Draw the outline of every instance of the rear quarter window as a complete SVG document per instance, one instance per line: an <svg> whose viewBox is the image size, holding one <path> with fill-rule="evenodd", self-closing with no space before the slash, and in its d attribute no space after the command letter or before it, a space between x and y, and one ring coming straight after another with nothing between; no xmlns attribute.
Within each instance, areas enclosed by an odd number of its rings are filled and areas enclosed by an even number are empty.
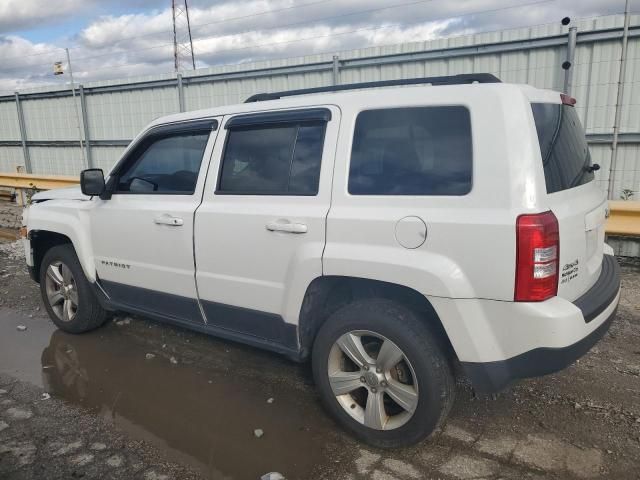
<svg viewBox="0 0 640 480"><path fill-rule="evenodd" d="M574 107L568 105L547 103L532 103L532 109L538 137L544 171L547 193L553 193L573 188L591 182L594 178L591 159L583 128Z"/></svg>
<svg viewBox="0 0 640 480"><path fill-rule="evenodd" d="M470 115L468 109L462 106L423 107L368 110L360 113L356 120L349 174L348 190L351 195L466 195L472 188L472 144Z"/></svg>

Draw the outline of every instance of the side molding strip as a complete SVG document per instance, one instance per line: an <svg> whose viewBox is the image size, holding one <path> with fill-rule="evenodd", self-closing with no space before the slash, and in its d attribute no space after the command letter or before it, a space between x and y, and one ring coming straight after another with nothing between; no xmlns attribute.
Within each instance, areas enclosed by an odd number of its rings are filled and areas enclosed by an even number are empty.
<svg viewBox="0 0 640 480"><path fill-rule="evenodd" d="M297 326L292 324L286 323L280 315L203 300L201 301L209 325L264 339L268 341L279 343L289 349L298 349Z"/></svg>
<svg viewBox="0 0 640 480"><path fill-rule="evenodd" d="M196 299L123 284L109 281L103 279L98 283L106 293L110 301L120 304L124 306L123 310L128 310L127 306L137 309L195 323L203 323L203 319Z"/></svg>
<svg viewBox="0 0 640 480"><path fill-rule="evenodd" d="M281 353L296 361L300 360L297 326L285 322L280 315L224 304L180 296L103 280L100 280L94 284L94 289L104 307L110 310L119 310L150 317L157 320L185 327L197 331ZM208 319L208 323L205 322L201 312L201 307Z"/></svg>

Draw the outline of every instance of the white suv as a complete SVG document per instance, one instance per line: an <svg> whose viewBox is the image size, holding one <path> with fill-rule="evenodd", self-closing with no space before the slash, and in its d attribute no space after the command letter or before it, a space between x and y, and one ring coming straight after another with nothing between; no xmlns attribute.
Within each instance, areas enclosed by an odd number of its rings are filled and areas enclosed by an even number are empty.
<svg viewBox="0 0 640 480"><path fill-rule="evenodd" d="M442 425L455 397L454 365L459 364L478 391L498 391L516 379L558 371L586 352L608 329L619 301L619 270L610 248L604 244L605 197L595 182L588 147L571 98L556 92L502 83L491 75L479 74L350 85L258 95L243 104L167 116L154 121L131 144L105 180L101 169L82 171L80 188L38 193L24 215L25 253L34 279L39 282L47 311L58 328L79 334L104 324L108 311L123 310L279 352L297 360L312 359L314 378L326 407L342 425L367 443L388 448L418 442Z"/></svg>

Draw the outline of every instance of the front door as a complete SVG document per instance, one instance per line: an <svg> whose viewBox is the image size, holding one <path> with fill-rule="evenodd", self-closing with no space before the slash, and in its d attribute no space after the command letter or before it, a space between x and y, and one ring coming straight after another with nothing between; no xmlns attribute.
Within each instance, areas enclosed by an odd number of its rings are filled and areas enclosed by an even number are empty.
<svg viewBox="0 0 640 480"><path fill-rule="evenodd" d="M202 317L197 300L193 251L193 223L194 213L202 198L202 191L212 147L215 141L217 122L214 118L208 120L167 125L154 128L141 137L112 172L107 184L113 195L107 200L99 200L89 215L96 268L101 285L111 300L128 308L157 314L168 318L202 323Z"/></svg>
<svg viewBox="0 0 640 480"><path fill-rule="evenodd" d="M207 324L215 327L255 337L257 342L282 344L291 349L297 348L296 326L301 302L309 282L322 275L322 255L325 239L325 221L330 205L332 168L339 122L339 110L333 106L307 109L235 115L225 118L213 155L202 204L195 214L195 245L198 289Z"/></svg>

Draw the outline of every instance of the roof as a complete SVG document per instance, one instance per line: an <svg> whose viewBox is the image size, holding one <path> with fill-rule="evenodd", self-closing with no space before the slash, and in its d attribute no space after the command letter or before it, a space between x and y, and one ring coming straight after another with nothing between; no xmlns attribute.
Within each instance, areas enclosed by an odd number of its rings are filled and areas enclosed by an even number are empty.
<svg viewBox="0 0 640 480"><path fill-rule="evenodd" d="M361 104L374 99L379 99L380 89L384 90L389 98L393 98L393 94L406 93L409 88L412 94L427 99L435 93L451 94L452 89L462 99L468 91L477 93L478 89L488 92L501 93L513 92L515 88L520 91L531 101L555 103L560 103L559 91L545 90L521 84L495 83L480 83L478 84L464 84L433 86L429 85L391 86L337 92L330 92L286 97L277 99L229 105L174 114L157 118L148 126L153 126L166 123L172 123L202 118L263 111L277 109L300 108L321 105L340 105L348 102Z"/></svg>

